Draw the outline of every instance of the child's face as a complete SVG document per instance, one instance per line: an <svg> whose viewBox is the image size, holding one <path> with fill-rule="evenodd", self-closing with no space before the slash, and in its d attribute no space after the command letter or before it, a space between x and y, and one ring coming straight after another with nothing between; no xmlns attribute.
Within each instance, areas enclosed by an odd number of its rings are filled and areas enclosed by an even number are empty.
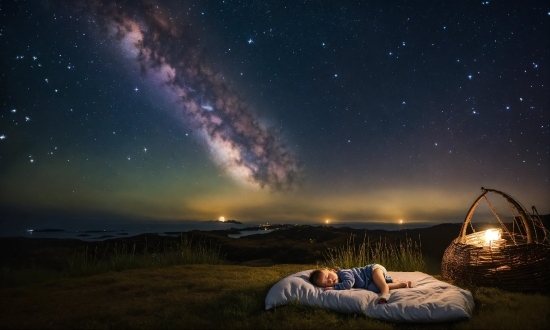
<svg viewBox="0 0 550 330"><path fill-rule="evenodd" d="M322 274L323 275L319 277L316 282L317 282L316 285L320 287L331 287L337 284L338 282L338 277L336 273L334 271L330 270L321 270Z"/></svg>

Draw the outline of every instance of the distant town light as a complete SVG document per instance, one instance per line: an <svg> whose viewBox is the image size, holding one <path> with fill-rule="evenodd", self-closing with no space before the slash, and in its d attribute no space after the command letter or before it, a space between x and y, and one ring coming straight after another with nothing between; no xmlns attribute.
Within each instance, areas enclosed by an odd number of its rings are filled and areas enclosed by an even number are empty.
<svg viewBox="0 0 550 330"><path fill-rule="evenodd" d="M223 216L222 215L219 219L219 221L224 222L225 222L225 217Z"/></svg>

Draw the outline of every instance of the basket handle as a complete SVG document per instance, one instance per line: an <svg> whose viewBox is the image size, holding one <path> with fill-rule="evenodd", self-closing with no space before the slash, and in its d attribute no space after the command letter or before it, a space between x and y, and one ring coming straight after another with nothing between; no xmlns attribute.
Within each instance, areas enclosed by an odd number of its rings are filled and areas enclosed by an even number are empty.
<svg viewBox="0 0 550 330"><path fill-rule="evenodd" d="M483 192L476 200L472 205L469 210L465 218L463 225L461 229L461 233L459 237L463 244L466 233L467 227L471 220L475 211L475 210L482 199L488 192L492 192L498 194L502 196L510 203L515 207L518 212L523 223L526 231L527 239L527 243L532 243L532 237L531 228L528 219L531 220L524 209L515 199L508 195L503 192L497 190L491 189L487 189L483 187L481 189Z"/></svg>

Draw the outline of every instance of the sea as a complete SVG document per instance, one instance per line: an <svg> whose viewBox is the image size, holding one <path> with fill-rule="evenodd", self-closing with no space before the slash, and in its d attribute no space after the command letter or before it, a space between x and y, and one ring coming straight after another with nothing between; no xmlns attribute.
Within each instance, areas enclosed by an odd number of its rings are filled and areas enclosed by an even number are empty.
<svg viewBox="0 0 550 330"><path fill-rule="evenodd" d="M147 222L112 224L102 226L78 227L73 225L64 227L51 227L31 226L24 228L0 228L0 237L54 238L59 239L77 239L85 241L99 241L109 239L135 236L142 234L154 234L170 236L195 230L207 231L237 229L235 233L228 234L229 237L237 239L244 236L270 233L274 230L285 230L279 228L271 229L272 227L277 227L283 224L252 222L241 223L213 221L186 221L166 223L159 223ZM284 228L301 225L339 227L348 227L356 229L379 230L385 230L390 231L431 227L437 224L432 222L398 223L366 222L348 222L344 223L334 223L329 225L318 223L285 224Z"/></svg>

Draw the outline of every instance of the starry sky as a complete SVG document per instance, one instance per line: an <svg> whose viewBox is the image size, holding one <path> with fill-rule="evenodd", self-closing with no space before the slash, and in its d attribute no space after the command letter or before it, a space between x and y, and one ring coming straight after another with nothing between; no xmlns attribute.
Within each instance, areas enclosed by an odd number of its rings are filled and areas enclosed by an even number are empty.
<svg viewBox="0 0 550 330"><path fill-rule="evenodd" d="M547 1L463 1L452 4L445 1L266 1L209 0L169 1L131 0L1 1L0 205L4 223L18 221L19 217L63 217L77 221L163 221L225 219L248 221L297 223L346 222L461 222L483 187L506 191L529 208L535 204L540 214L550 213L550 30L550 6Z"/></svg>

